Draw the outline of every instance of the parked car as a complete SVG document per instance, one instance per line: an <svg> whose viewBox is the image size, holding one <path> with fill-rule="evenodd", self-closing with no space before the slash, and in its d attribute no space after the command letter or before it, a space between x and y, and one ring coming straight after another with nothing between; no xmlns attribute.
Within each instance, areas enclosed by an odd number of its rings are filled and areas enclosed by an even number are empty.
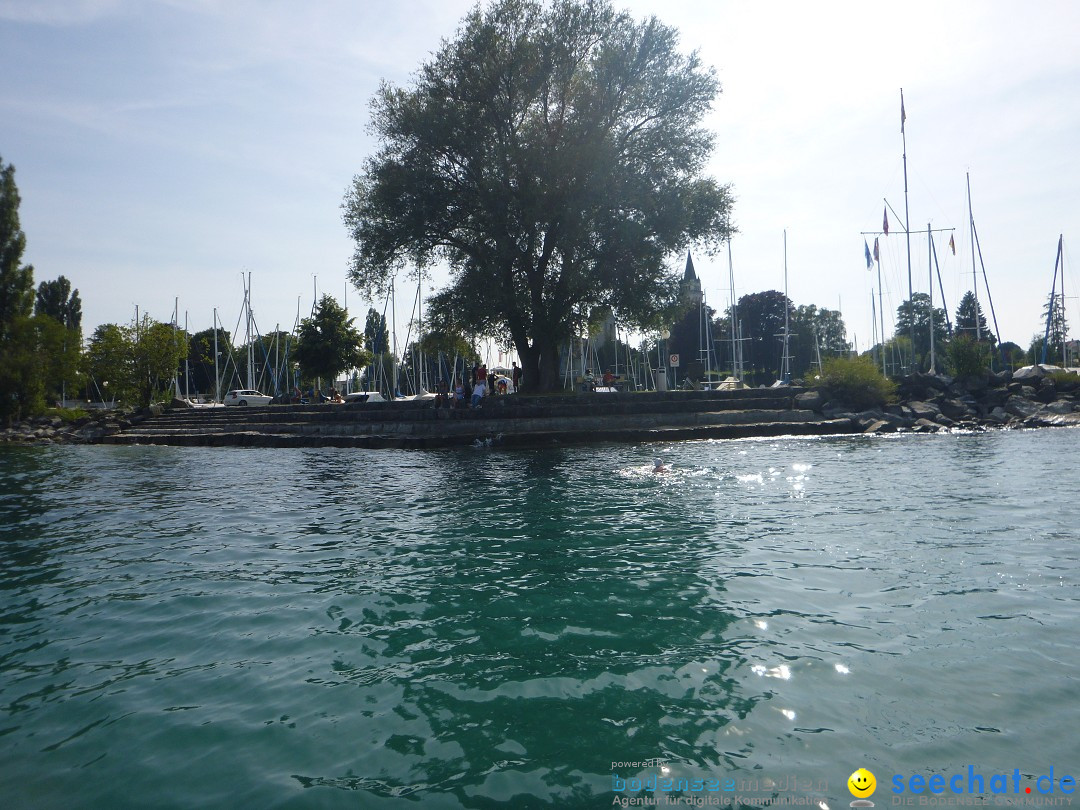
<svg viewBox="0 0 1080 810"><path fill-rule="evenodd" d="M248 405L268 405L274 397L262 394L258 391L252 390L237 389L228 392L225 396L223 401L225 405L247 406Z"/></svg>

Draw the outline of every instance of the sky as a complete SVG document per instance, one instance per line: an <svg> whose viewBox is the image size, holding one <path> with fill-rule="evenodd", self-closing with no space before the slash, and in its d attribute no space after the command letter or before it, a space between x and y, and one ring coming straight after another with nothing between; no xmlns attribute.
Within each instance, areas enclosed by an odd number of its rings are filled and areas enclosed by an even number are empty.
<svg viewBox="0 0 1080 810"><path fill-rule="evenodd" d="M353 247L340 217L344 192L378 144L368 130L370 100L383 80L404 87L473 5L467 0L0 0L0 160L14 165L21 199L20 218L36 283L65 275L81 293L85 336L101 323L127 323L138 311L169 322L176 306L192 332L212 326L213 310L231 332L241 317L244 273L251 272L253 313L260 332L289 328L310 312L315 292L333 294L362 323L369 304L345 280ZM785 231L787 291L794 304L840 309L857 348L869 348L879 275L865 266L864 239L872 246L888 203L890 235L880 237L886 333L908 292L901 95L904 99L913 290L929 291L928 224L934 230L946 306L951 314L973 282L966 177L970 176L972 211L1001 338L1027 346L1037 332L1052 282L1059 234L1064 234L1067 318L1080 332L1079 276L1071 265L1070 242L1080 231L1080 7L1071 0L991 0L885 3L764 0L613 0L639 19L652 16L681 31L681 45L715 70L723 88L704 124L716 135L709 174L734 189L737 233L730 244L735 296L785 287ZM694 252L694 261L710 307L723 311L732 297L727 256ZM416 288L402 278L397 299L398 334L403 339ZM980 267L978 297L991 320ZM672 256L671 272L681 273L686 256ZM447 278L437 270L428 283L438 287Z"/></svg>

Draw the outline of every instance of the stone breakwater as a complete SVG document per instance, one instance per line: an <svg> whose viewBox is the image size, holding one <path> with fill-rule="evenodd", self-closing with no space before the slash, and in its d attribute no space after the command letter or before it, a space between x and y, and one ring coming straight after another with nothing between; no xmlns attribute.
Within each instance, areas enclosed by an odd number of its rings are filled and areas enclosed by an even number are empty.
<svg viewBox="0 0 1080 810"><path fill-rule="evenodd" d="M899 402L879 409L859 410L829 399L824 392L796 387L740 390L544 396L517 395L487 399L481 409L435 409L432 401L334 405L302 405L200 408L155 406L134 414L100 413L65 423L57 417L21 423L0 433L0 440L15 443L156 444L190 446L428 448L471 445L521 447L600 442L641 442L686 439L961 430L1080 425L1080 377L1074 382L1036 368L958 381L943 375L916 374L899 381Z"/></svg>
<svg viewBox="0 0 1080 810"><path fill-rule="evenodd" d="M812 391L796 396L796 406L813 410L830 419L850 419L864 434L902 431L931 432L954 429L967 430L984 430L990 428L1025 428L1080 425L1080 376L1053 374L1037 365L1014 372L986 373L977 377L954 379L945 375L917 374L903 378L898 383L898 403L879 409L857 411L843 403L829 401L824 392Z"/></svg>

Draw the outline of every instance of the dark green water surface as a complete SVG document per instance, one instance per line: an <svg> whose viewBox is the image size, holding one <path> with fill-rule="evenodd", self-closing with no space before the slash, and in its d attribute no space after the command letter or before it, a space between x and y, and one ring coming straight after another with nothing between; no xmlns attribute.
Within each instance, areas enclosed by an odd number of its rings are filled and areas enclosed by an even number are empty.
<svg viewBox="0 0 1080 810"><path fill-rule="evenodd" d="M633 796L824 802L832 810L848 806L847 775L862 765L877 774L877 807L891 807L893 775L1020 772L1022 793L1040 774L1079 775L1080 620L1080 430L965 435L712 442L519 452L478 449L433 452L73 447L0 448L0 806L17 808L236 807L335 808L590 808ZM722 789L616 790L623 780L653 777L720 781ZM670 474L651 473L656 454L674 465Z"/></svg>

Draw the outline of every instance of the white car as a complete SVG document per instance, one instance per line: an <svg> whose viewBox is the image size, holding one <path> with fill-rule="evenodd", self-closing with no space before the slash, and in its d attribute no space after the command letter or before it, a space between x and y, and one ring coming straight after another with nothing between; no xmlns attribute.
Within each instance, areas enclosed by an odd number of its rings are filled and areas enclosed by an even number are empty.
<svg viewBox="0 0 1080 810"><path fill-rule="evenodd" d="M262 394L255 390L249 390L237 389L228 392L225 396L223 401L225 405L247 406L248 405L267 405L272 401L273 397Z"/></svg>

